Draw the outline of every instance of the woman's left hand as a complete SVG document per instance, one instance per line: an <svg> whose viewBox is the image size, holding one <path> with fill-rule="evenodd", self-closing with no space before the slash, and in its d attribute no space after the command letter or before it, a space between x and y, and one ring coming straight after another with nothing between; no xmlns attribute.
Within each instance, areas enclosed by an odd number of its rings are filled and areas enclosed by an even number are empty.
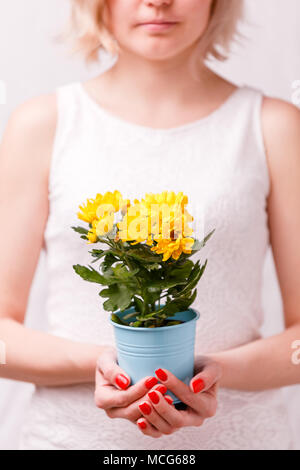
<svg viewBox="0 0 300 470"><path fill-rule="evenodd" d="M198 356L195 362L195 371L198 372L191 380L189 386L181 381L169 371L165 369L159 369L155 372L158 379L184 403L188 406L186 410L177 410L173 404L169 404L161 393L157 391L148 392L147 399L139 404L140 410L144 417L137 420L137 424L139 428L144 434L155 438L174 433L183 427L192 426L201 426L206 419L214 416L217 409L217 391L221 374L221 366L216 362L206 357Z"/></svg>

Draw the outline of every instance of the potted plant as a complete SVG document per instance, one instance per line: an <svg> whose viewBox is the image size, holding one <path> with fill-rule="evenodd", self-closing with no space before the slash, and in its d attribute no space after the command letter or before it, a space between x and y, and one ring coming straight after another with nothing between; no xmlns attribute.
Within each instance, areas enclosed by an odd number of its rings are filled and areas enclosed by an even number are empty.
<svg viewBox="0 0 300 470"><path fill-rule="evenodd" d="M88 199L85 205L79 206L78 218L87 223L89 228L71 227L89 244L102 243L101 249L91 249L92 264L99 262L99 269L90 266L73 265L74 270L82 279L99 284L103 287L99 294L104 299L103 308L111 314L110 320L114 328L117 349L118 363L129 375L133 384L147 375L153 375L156 368L166 368L187 384L193 376L195 327L200 314L191 307L197 295L196 287L206 268L207 260L201 265L199 260L194 263L190 257L204 246L215 230L211 232L200 242L192 237L193 231L188 224L194 220L185 207L189 199L181 192L177 193L165 191L159 194L148 194L140 201L135 199L133 205L128 199L124 199L119 191L96 195L95 199Z"/></svg>

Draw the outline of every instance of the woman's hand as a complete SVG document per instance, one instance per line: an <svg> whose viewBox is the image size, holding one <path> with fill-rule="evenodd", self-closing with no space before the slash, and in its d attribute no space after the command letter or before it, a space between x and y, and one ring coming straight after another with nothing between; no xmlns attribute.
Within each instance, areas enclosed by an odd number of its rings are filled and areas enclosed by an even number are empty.
<svg viewBox="0 0 300 470"><path fill-rule="evenodd" d="M142 415L138 405L144 401L147 396L147 392L154 390L158 390L162 397L167 388L163 385L158 385L158 381L156 377L145 377L136 384L129 387L130 383L130 377L118 366L116 352L114 348L108 348L102 353L98 359L96 371L96 379L95 402L97 407L103 409L110 418L123 418L128 420L135 424ZM171 397L165 397L166 400L172 401Z"/></svg>
<svg viewBox="0 0 300 470"><path fill-rule="evenodd" d="M217 393L218 385L221 375L221 367L217 362L205 357L198 357L195 364L195 370L200 371L190 382L189 386L184 383L166 369L159 369L155 372L158 379L184 403L188 406L186 410L178 410L172 405L168 404L159 391L149 391L147 398L139 406L144 417L137 420L137 424L144 434L150 436L157 438L164 434L168 435L173 433L182 427L191 426L201 426L205 419L215 416L217 406L217 401L216 397Z"/></svg>

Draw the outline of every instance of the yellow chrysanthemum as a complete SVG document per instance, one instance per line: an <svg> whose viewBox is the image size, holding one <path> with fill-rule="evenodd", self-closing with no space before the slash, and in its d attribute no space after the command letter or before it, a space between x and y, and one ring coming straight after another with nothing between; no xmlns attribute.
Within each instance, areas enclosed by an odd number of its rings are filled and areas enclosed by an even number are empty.
<svg viewBox="0 0 300 470"><path fill-rule="evenodd" d="M88 233L88 243L97 243L97 237L107 235L112 230L114 222L114 214L121 210L122 214L126 213L127 208L130 206L130 201L123 198L120 192L116 190L114 193L110 192L107 192L103 195L98 193L94 199L88 199L85 205L79 206L81 212L78 212L78 218L93 226Z"/></svg>
<svg viewBox="0 0 300 470"><path fill-rule="evenodd" d="M94 226L90 229L90 230L87 235L88 240L88 244L96 243L98 238L96 231L96 227L97 221L93 221L92 225Z"/></svg>
<svg viewBox="0 0 300 470"><path fill-rule="evenodd" d="M171 239L161 239L156 243L158 244L150 249L158 254L163 254L163 261L167 261L171 257L176 260L179 258L182 253L190 254L192 252L192 248L194 244L194 238L178 238L175 240Z"/></svg>
<svg viewBox="0 0 300 470"><path fill-rule="evenodd" d="M147 240L149 236L149 225L148 212L147 207L135 200L135 204L127 209L127 212L122 221L117 224L119 230L118 234L118 238L124 241L134 241L133 245L134 244L143 242Z"/></svg>
<svg viewBox="0 0 300 470"><path fill-rule="evenodd" d="M114 212L123 211L130 205L130 201L123 199L121 193L117 190L113 192L107 192L103 195L98 193L94 199L87 199L86 205L79 206L81 212L78 212L78 218L88 223L92 223L95 219L100 218L96 215L98 210L102 205L111 206Z"/></svg>
<svg viewBox="0 0 300 470"><path fill-rule="evenodd" d="M101 194L97 194L96 198L94 199L87 199L86 205L79 206L79 209L82 211L77 213L78 218L90 224L92 224L95 219L97 218L96 213L97 210L102 201L103 197Z"/></svg>
<svg viewBox="0 0 300 470"><path fill-rule="evenodd" d="M166 204L170 206L182 205L180 206L183 207L188 203L188 198L187 196L183 194L183 192L176 193L172 191L163 191L162 193L156 194L151 193L147 193L144 198L143 201L145 205L150 206L153 204L160 204L158 205Z"/></svg>
<svg viewBox="0 0 300 470"><path fill-rule="evenodd" d="M184 207L188 203L188 198L181 192L177 194L173 192L165 191L159 194L146 194L145 198L140 202L136 199L134 205L129 208L123 220L117 225L119 230L118 237L124 241L132 241L131 245L144 242L151 247L156 242L158 243L151 249L159 254L164 254L163 260L167 260L171 255L174 259L178 259L182 252L187 253L191 253L191 248L194 243L194 239L190 238L193 233L192 228L188 226L188 222L194 220Z"/></svg>
<svg viewBox="0 0 300 470"><path fill-rule="evenodd" d="M165 238L173 238L180 235L187 236L192 235L193 231L187 224L195 219L186 211L185 206L188 202L188 197L181 192L177 194L172 191L165 191L160 194L146 194L145 198L141 201L147 206L149 212L151 212L152 224L151 223L152 233L155 239L161 235Z"/></svg>

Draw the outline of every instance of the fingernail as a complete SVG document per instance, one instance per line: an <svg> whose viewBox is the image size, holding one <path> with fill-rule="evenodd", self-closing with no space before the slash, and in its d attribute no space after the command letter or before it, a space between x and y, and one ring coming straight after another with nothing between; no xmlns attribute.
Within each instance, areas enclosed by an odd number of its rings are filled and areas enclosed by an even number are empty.
<svg viewBox="0 0 300 470"><path fill-rule="evenodd" d="M167 387L165 385L161 385L161 384L157 386L155 390L159 391L161 394L165 394L167 391Z"/></svg>
<svg viewBox="0 0 300 470"><path fill-rule="evenodd" d="M159 402L159 395L154 391L150 392L149 391L148 395L150 399L154 404L158 404Z"/></svg>
<svg viewBox="0 0 300 470"><path fill-rule="evenodd" d="M145 382L145 385L147 389L150 389L158 383L158 381L156 377L150 377L152 378L148 378Z"/></svg>
<svg viewBox="0 0 300 470"><path fill-rule="evenodd" d="M116 377L115 381L118 386L122 389L124 390L128 387L129 383L129 382L128 378L123 375L124 374L120 374Z"/></svg>
<svg viewBox="0 0 300 470"><path fill-rule="evenodd" d="M166 381L168 378L167 374L161 369L157 369L155 372L155 373L159 379L159 380L164 381Z"/></svg>
<svg viewBox="0 0 300 470"><path fill-rule="evenodd" d="M137 423L141 430L142 428L142 430L146 429L147 425L145 421L142 421Z"/></svg>
<svg viewBox="0 0 300 470"><path fill-rule="evenodd" d="M199 378L192 382L192 386L194 393L198 393L202 391L205 387L204 381L200 378Z"/></svg>
<svg viewBox="0 0 300 470"><path fill-rule="evenodd" d="M142 412L143 413L147 415L149 415L151 412L151 407L147 402L145 402L141 404L140 403L139 407Z"/></svg>
<svg viewBox="0 0 300 470"><path fill-rule="evenodd" d="M165 398L165 399L170 405L173 404L173 399L170 397L167 396L163 398Z"/></svg>

